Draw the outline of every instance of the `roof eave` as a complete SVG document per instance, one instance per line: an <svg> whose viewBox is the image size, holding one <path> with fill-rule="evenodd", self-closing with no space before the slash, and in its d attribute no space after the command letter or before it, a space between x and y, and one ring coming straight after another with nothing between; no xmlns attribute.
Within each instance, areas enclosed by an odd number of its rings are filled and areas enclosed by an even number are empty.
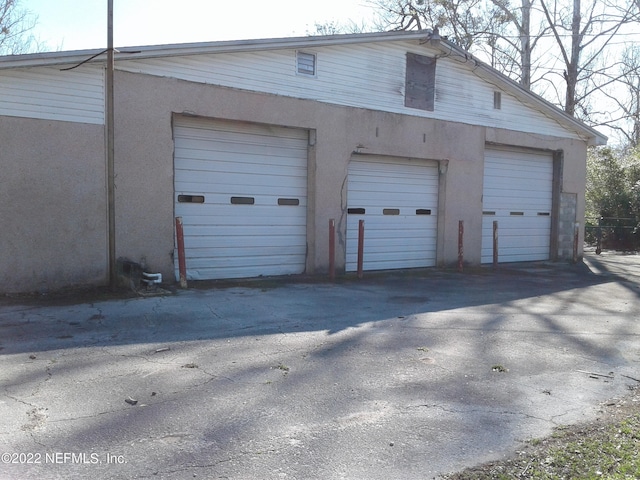
<svg viewBox="0 0 640 480"><path fill-rule="evenodd" d="M28 54L0 56L0 69L23 68L38 66L69 65L84 62L89 58L94 57L90 62L101 62L106 60L106 50L96 49L59 52L52 52ZM104 58L100 58L101 53L105 53Z"/></svg>
<svg viewBox="0 0 640 480"><path fill-rule="evenodd" d="M283 49L311 48L324 46L379 42L389 40L411 40L428 38L431 33L430 29L418 31L402 31L316 36L294 37L225 41L124 47L117 47L116 52L116 57L131 59L148 58L182 55L197 55L215 53L226 53ZM86 62L88 58L93 57L88 63L104 62L106 58L106 50L102 49L15 55L0 57L0 69L35 66L64 65Z"/></svg>
<svg viewBox="0 0 640 480"><path fill-rule="evenodd" d="M513 94L526 104L531 104L542 110L552 118L568 128L575 131L586 141L589 146L601 146L607 144L608 137L599 132L578 119L568 114L543 98L524 88L512 79L498 71L449 41L441 40L440 45L441 51L446 54L452 51L459 55L464 56L475 63L476 68L481 70L484 78L490 80L497 85Z"/></svg>
<svg viewBox="0 0 640 480"><path fill-rule="evenodd" d="M117 58L151 58L180 55L197 55L215 53L226 53L283 49L311 48L325 46L376 42L394 40L429 40L432 34L431 30L377 32L369 33L259 39L190 43L117 48ZM477 68L481 69L484 77L513 94L524 102L540 108L557 121L578 133L590 145L594 146L607 144L607 137L538 96L523 88L511 79L447 40L443 39L431 47L438 46L444 54L453 52L473 61ZM0 57L0 69L18 68L22 67L71 65L83 63L103 63L106 59L106 49L92 49L74 51L41 53Z"/></svg>

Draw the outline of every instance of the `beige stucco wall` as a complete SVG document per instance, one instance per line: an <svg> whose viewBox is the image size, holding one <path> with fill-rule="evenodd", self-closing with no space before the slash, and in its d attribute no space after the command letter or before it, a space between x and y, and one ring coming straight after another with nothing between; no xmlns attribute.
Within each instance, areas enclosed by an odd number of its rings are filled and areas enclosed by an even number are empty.
<svg viewBox="0 0 640 480"><path fill-rule="evenodd" d="M458 221L464 220L469 233L466 249L469 262L478 263L480 258L481 206L484 138L484 128L362 109L328 105L311 101L210 86L171 79L118 72L116 80L116 176L118 236L117 241L118 255L137 260L144 256L150 268L173 278L173 146L171 121L173 113L246 121L303 128L312 131L315 144L310 148L309 215L307 273L322 272L328 269L328 223L331 218L336 220L338 241L336 255L337 269L345 268L346 180L348 162L359 144L362 152L369 154L442 161L448 161L440 201L440 263L456 261Z"/></svg>
<svg viewBox="0 0 640 480"><path fill-rule="evenodd" d="M309 159L308 273L319 273L328 270L328 223L333 217L337 228L337 270L345 268L346 178L349 161L357 147L367 154L441 161L441 183L439 203L438 265L452 265L458 260L458 222L463 219L465 227L465 263L476 264L480 263L482 219L482 193L485 143L490 143L559 151L564 155L561 191L578 193L578 219L584 214L585 142L441 121L327 104L273 95L256 93L177 80L122 72L116 72L116 128L117 254L137 261L144 257L151 270L162 272L168 279L173 278L174 221L172 117L181 114L270 124L307 129L312 132Z"/></svg>
<svg viewBox="0 0 640 480"><path fill-rule="evenodd" d="M356 149L369 155L420 159L440 162L440 184L437 261L439 265L454 265L458 257L458 221L465 221L465 262L478 265L481 249L484 149L487 143L560 151L563 159L559 189L565 193L577 193L577 219L583 218L586 147L585 142L341 106L124 72L116 72L115 90L116 256L146 263L149 271L161 272L167 282L174 279L173 255L174 247L173 119L180 114L296 127L310 131L307 273L320 273L328 271L328 220L337 220L337 269L344 270L348 164ZM0 117L0 160L4 168L0 193L4 233L0 238L0 292L44 290L79 284L105 283L107 278L107 250L104 135L103 126L41 120Z"/></svg>
<svg viewBox="0 0 640 480"><path fill-rule="evenodd" d="M73 285L104 284L107 273L104 134L101 126L64 122L7 117L0 117L0 164L2 168L0 195L2 230L0 237L0 293L31 291L46 291Z"/></svg>

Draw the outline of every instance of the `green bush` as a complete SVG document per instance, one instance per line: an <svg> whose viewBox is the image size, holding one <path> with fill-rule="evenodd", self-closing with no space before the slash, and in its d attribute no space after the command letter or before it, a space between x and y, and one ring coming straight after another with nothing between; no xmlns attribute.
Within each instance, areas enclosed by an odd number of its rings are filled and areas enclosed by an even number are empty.
<svg viewBox="0 0 640 480"><path fill-rule="evenodd" d="M603 248L623 250L640 250L640 153L638 149L626 152L605 147L590 149L587 161L585 240L591 244L596 244L599 235L601 238Z"/></svg>

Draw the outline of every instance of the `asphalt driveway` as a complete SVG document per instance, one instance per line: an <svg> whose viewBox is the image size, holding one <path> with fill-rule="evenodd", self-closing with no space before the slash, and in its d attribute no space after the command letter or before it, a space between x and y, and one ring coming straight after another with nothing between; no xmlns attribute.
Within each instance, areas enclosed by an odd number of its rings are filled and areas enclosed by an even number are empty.
<svg viewBox="0 0 640 480"><path fill-rule="evenodd" d="M514 453L525 440L550 434L552 427L596 418L603 403L625 396L640 380L640 255L587 255L586 264L531 264L461 273L437 270L368 276L363 280L342 280L334 284L299 279L205 286L165 296L77 303L0 301L0 479L151 478L155 479L220 478L245 479L425 479Z"/></svg>

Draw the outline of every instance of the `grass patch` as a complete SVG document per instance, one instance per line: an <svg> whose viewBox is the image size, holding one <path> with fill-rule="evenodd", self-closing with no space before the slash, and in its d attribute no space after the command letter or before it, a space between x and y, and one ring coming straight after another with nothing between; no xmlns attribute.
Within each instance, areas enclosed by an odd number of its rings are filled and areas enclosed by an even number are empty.
<svg viewBox="0 0 640 480"><path fill-rule="evenodd" d="M284 375L288 374L290 370L290 367L287 366L281 363L274 367L275 368L283 372Z"/></svg>
<svg viewBox="0 0 640 480"><path fill-rule="evenodd" d="M640 402L635 401L606 407L602 417L598 420L590 423L559 428L548 438L531 440L515 457L499 462L493 462L442 477L451 480L469 480L554 479L616 480L640 478Z"/></svg>

